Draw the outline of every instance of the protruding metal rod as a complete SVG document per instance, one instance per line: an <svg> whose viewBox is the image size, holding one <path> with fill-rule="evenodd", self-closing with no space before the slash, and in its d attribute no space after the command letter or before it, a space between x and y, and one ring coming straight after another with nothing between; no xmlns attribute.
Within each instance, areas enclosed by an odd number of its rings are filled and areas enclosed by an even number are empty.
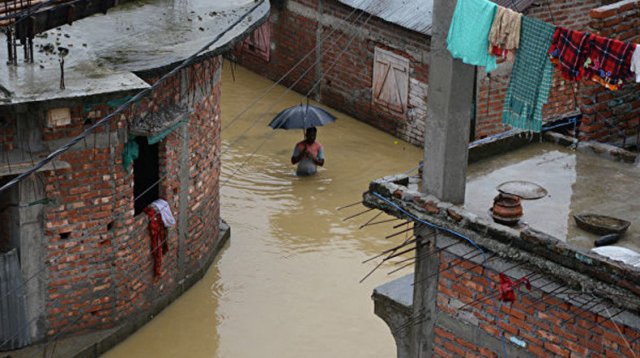
<svg viewBox="0 0 640 358"><path fill-rule="evenodd" d="M402 220L399 218L394 218L392 219L388 219L376 222L373 222L365 226L371 226L380 224L387 223L395 221Z"/></svg>
<svg viewBox="0 0 640 358"><path fill-rule="evenodd" d="M369 220L364 224L359 227L359 229L361 229L368 225L381 215L384 213L381 211L378 213Z"/></svg>
<svg viewBox="0 0 640 358"><path fill-rule="evenodd" d="M357 201L357 202L340 207L339 206L336 210L340 211L341 210L352 207L358 205L362 204L362 201Z"/></svg>
<svg viewBox="0 0 640 358"><path fill-rule="evenodd" d="M395 262L394 265L398 265L412 260L417 260L415 259L419 256L412 256L414 257L407 258L400 261Z"/></svg>
<svg viewBox="0 0 640 358"><path fill-rule="evenodd" d="M394 228L392 229L396 229L402 226L409 224L412 221L410 220L406 220L402 223L398 224L392 227Z"/></svg>
<svg viewBox="0 0 640 358"><path fill-rule="evenodd" d="M395 233L387 236L386 235L385 239L389 239L400 235L404 233L408 232L414 229L413 227L406 229Z"/></svg>
<svg viewBox="0 0 640 358"><path fill-rule="evenodd" d="M416 247L412 247L412 248L407 249L397 253L394 253L385 258L383 261L387 261L412 251L416 250Z"/></svg>
<svg viewBox="0 0 640 358"><path fill-rule="evenodd" d="M414 261L407 264L393 270L387 273L387 275L390 275L408 267L415 264L415 261Z"/></svg>
<svg viewBox="0 0 640 358"><path fill-rule="evenodd" d="M372 211L377 209L369 209L364 211L350 216L344 219L343 220L343 221L347 221L356 217L360 216L364 214Z"/></svg>
<svg viewBox="0 0 640 358"><path fill-rule="evenodd" d="M381 262L377 264L374 268L365 275L359 282L360 283L364 282L364 280L365 280L379 268L384 262L385 261L381 261Z"/></svg>
<svg viewBox="0 0 640 358"><path fill-rule="evenodd" d="M403 247L410 244L415 242L418 239L410 239L412 240L407 240L401 244L399 245L384 251L381 253L373 257L369 258L362 262L363 264L378 258L387 254L391 252L394 252Z"/></svg>

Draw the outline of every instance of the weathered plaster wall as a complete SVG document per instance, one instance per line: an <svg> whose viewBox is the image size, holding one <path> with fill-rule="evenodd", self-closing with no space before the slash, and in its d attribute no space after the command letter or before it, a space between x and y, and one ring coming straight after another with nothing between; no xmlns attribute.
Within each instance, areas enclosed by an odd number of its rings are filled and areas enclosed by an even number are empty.
<svg viewBox="0 0 640 358"><path fill-rule="evenodd" d="M220 217L218 184L220 165L220 77L222 65L221 55L201 59L161 85L151 96L129 109L121 116L62 155L60 159L70 164L70 168L43 172L44 195L48 201L43 207L42 225L44 232L32 245L43 246L43 255L34 259L45 263L44 280L44 319L39 324L36 336L66 334L111 327L122 322L135 320L153 310L180 288L183 282L210 262L217 243ZM163 259L161 276L154 277L146 214L134 215L133 168L124 169L122 163L123 148L127 138L127 129L131 122L147 114L173 113L176 108L184 108L187 122L159 143L160 196L168 201L178 224L169 230L168 241L169 250ZM29 104L29 112L39 114L39 121L43 124L41 141L48 151L55 149L116 108L131 93L119 93L69 102L60 101ZM44 127L47 108L70 107L71 123L63 126ZM153 84L159 77L159 73L142 73L141 77ZM8 109L10 113L25 110L16 107Z"/></svg>

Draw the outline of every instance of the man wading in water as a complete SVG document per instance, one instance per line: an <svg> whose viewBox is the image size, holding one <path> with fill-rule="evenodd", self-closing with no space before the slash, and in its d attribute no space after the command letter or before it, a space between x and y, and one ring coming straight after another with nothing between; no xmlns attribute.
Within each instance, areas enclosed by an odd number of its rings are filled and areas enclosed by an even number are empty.
<svg viewBox="0 0 640 358"><path fill-rule="evenodd" d="M322 144L316 141L317 128L313 127L305 130L305 140L302 141L296 144L291 160L292 164L298 164L296 175L301 176L309 176L315 174L317 171L317 166L324 166L324 153Z"/></svg>

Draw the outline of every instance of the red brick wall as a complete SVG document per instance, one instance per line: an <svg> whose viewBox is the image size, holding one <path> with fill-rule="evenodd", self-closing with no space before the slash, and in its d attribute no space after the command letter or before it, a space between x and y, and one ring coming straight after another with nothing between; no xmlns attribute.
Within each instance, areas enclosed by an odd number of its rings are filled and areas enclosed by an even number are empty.
<svg viewBox="0 0 640 358"><path fill-rule="evenodd" d="M64 154L60 159L71 164L70 170L48 172L45 177L47 197L54 202L45 208L45 223L48 266L46 301L48 316L48 334L69 333L90 329L110 327L120 320L128 320L152 307L156 301L171 293L181 279L201 268L211 254L218 237L219 205L218 198L219 161L213 159L220 153L219 86L218 80L222 62L221 57L213 57L191 66L159 87L149 99L145 100L112 123L111 130L122 136L126 122L147 111L160 112L176 104L191 103L193 110L188 122L188 161L189 171L187 192L180 192L179 158L182 153L182 138L179 130L166 137L160 144L160 177L167 176L160 184L160 196L168 201L178 222L168 233L169 252L163 257L162 276L154 277L149 235L147 231L147 219L144 213L134 217L132 169L124 170L122 166L123 143L118 143L94 151L93 136L87 137L86 149L82 142L73 150ZM104 100L98 104L88 101L72 107L72 123L68 126L45 130L44 140L67 138L81 131L90 117L101 118L113 109ZM178 260L179 201L182 195L188 195L187 221L184 246L185 251L184 270L180 271ZM189 88L183 98L180 88ZM157 77L145 78L153 83Z"/></svg>
<svg viewBox="0 0 640 358"><path fill-rule="evenodd" d="M580 96L581 109L584 114L580 128L580 139L585 140L595 140L603 142L608 142L625 147L637 142L640 128L640 86L631 81L620 91L610 91L597 84L587 81L583 81ZM640 35L640 2L627 0L593 10L589 13L592 19L590 29L594 33L604 36L629 41L638 42Z"/></svg>
<svg viewBox="0 0 640 358"><path fill-rule="evenodd" d="M330 106L416 145L422 145L424 134L424 122L426 114L423 91L426 87L428 72L428 56L419 56L429 50L429 37L402 28L374 17L368 20L369 15L356 13L348 17L353 9L332 0L323 0L322 17L326 21L319 25L317 20L319 8L318 1L289 0L287 9L281 10L273 8L270 18L272 51L269 63L251 54L237 50L235 56L237 61L252 70L273 80L278 80L308 53L313 53L281 83L290 87L308 69L307 73L293 89L305 95L317 79L324 74L318 88L312 93L313 97ZM380 106L372 104L372 85L374 52L376 47L391 51L410 60L409 108L407 115L398 115ZM320 50L323 54L318 69L312 68L317 60L316 44L317 34L322 39L334 30L333 35L323 42ZM291 9L303 9L307 12L306 17ZM339 55L346 47L353 36L352 42L344 54Z"/></svg>
<svg viewBox="0 0 640 358"><path fill-rule="evenodd" d="M526 344L525 350L538 357L633 357L640 349L640 340L632 344L633 353L626 344L640 337L640 331L620 323L614 324L605 312L595 313L584 309L597 308L591 303L574 305L552 293L550 297L540 289L544 280L537 280L532 277L533 287L529 292L523 287L516 295L516 300L513 304L503 303L486 298L488 293L496 292L499 279L497 272L487 268L486 276L481 266L445 251L440 254L440 270L438 286L437 305L438 310L458 319L463 310L469 318L464 321L501 341L504 337L505 345L513 345L510 338L514 337ZM441 327L435 329L436 336L435 357L504 357L502 349L492 350L485 346L477 345L463 340ZM547 291L552 291L558 284L547 285ZM491 290L487 290L487 275L489 277ZM461 306L475 301L479 301L463 308ZM618 312L614 308L612 314Z"/></svg>
<svg viewBox="0 0 640 358"><path fill-rule="evenodd" d="M311 88L315 80L315 70L309 68L313 67L316 61L316 55L315 49L317 21L299 15L286 9L279 11L273 7L268 22L271 27L272 48L270 55L270 60L268 64L261 58L238 48L235 52L235 56L238 62L268 78L277 81L308 53L312 53L280 83L283 85L289 87L297 83L293 88L300 93L307 93Z"/></svg>
<svg viewBox="0 0 640 358"><path fill-rule="evenodd" d="M325 73L318 99L324 103L398 137L417 145L422 145L424 136L424 123L426 116L425 90L428 82L428 52L430 48L429 37L374 18L363 25L369 14L363 14L354 25L366 31L368 37L357 36L349 48L332 70L331 65L353 34L344 23L334 19L345 19L352 9L333 0L324 0L321 8L316 0L289 0L288 8L281 10L273 8L269 22L272 30L272 46L271 59L268 63L258 57L239 50L235 53L237 62L275 81L284 75L298 60L311 51L311 55L283 81L284 85L291 86L316 60L316 31L322 38L333 29L338 29L331 38L323 43L322 50L329 50L322 58L320 73ZM411 74L409 112L407 116L399 116L379 106L372 105L371 90L374 50L377 45L411 59ZM478 78L476 123L476 138L481 138L508 130L507 126L502 125L502 109L511 71L508 64L504 69L496 71L490 79L480 71ZM587 30L590 20L589 10L611 1L607 0L559 0L532 6L524 14L549 22L579 30ZM552 120L578 110L577 94L579 84L565 81L559 74L555 72L549 102L542 111L545 119ZM311 68L294 89L302 93L307 93L317 76L315 68ZM318 27L318 12L322 9L324 22ZM340 45L330 49L332 42L336 42ZM325 25L328 18L332 19L329 26ZM357 14L348 19L352 23ZM304 16L300 14L300 8L304 9Z"/></svg>

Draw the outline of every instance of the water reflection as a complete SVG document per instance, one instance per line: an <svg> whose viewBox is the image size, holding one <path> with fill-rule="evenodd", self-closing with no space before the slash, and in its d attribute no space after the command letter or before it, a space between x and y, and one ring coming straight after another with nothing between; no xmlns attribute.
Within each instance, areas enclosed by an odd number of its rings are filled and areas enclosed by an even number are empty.
<svg viewBox="0 0 640 358"><path fill-rule="evenodd" d="M630 197L640 179L640 169L631 165L614 162L610 160L578 152L552 144L534 144L522 149L477 163L470 167L465 206L470 210L488 219L488 209L497 193L495 188L501 183L512 180L525 180L535 182L548 190L549 196L538 200L523 201L524 216L522 221L534 228L584 249L591 249L597 236L577 228L573 218L574 214L589 212L618 217L632 222L632 225L618 245L640 251L640 219L637 215L640 209L640 203Z"/></svg>

